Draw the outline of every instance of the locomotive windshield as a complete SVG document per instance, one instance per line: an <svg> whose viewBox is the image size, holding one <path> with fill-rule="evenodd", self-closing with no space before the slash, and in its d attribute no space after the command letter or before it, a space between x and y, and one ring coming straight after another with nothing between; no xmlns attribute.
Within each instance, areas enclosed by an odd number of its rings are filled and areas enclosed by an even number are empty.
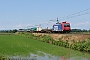
<svg viewBox="0 0 90 60"><path fill-rule="evenodd" d="M70 27L70 24L64 24L64 27Z"/></svg>

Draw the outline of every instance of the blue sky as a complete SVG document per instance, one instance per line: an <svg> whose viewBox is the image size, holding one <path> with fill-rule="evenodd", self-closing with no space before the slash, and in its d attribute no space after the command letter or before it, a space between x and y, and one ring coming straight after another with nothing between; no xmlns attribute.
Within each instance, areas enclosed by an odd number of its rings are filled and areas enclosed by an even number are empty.
<svg viewBox="0 0 90 60"><path fill-rule="evenodd" d="M89 10L90 6L90 0L0 0L0 30L7 29L15 29L24 28L28 28L32 26L40 25L40 23L42 27L45 28L48 26L50 28L52 28L52 25L56 23L57 16L60 22L65 21L70 22L71 24L71 28L86 29L90 29L90 8ZM63 19L66 18L69 17L69 19ZM49 21L52 20L54 21Z"/></svg>

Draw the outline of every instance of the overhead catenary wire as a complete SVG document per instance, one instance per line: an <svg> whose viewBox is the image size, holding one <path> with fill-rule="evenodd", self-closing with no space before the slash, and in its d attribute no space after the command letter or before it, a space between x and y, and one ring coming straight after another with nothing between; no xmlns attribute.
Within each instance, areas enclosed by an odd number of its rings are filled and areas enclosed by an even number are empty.
<svg viewBox="0 0 90 60"><path fill-rule="evenodd" d="M86 12L90 10L90 8L83 10L69 15L65 17L61 17L60 20L64 20L72 18L81 16L85 15L90 14L90 12ZM49 22L44 22L34 26L41 26L43 24L47 24L48 25L53 22L56 22L56 20L51 20L53 19L49 20Z"/></svg>
<svg viewBox="0 0 90 60"><path fill-rule="evenodd" d="M76 13L71 14L65 17L61 17L60 20L63 20L76 17L88 14L90 14L90 12L86 12L90 10L90 8L83 10Z"/></svg>
<svg viewBox="0 0 90 60"><path fill-rule="evenodd" d="M85 11L90 10L90 8L83 10L73 14L67 16L69 16L73 15L84 12Z"/></svg>
<svg viewBox="0 0 90 60"><path fill-rule="evenodd" d="M61 19L59 20L63 20L71 18L77 17L85 15L90 14L90 13L86 13L88 12L85 13L76 15L68 17Z"/></svg>

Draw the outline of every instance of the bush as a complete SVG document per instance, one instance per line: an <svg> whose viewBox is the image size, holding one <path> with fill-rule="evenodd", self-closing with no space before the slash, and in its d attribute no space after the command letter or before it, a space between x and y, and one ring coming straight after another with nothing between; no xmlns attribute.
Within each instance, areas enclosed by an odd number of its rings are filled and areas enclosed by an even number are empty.
<svg viewBox="0 0 90 60"><path fill-rule="evenodd" d="M10 60L10 59L2 55L0 55L0 60Z"/></svg>

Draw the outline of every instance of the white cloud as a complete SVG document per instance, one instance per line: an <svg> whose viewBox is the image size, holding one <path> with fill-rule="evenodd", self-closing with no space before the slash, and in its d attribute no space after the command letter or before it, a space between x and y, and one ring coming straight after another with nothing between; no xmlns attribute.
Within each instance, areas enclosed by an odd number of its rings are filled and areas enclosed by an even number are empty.
<svg viewBox="0 0 90 60"><path fill-rule="evenodd" d="M26 24L26 26L31 26L31 24Z"/></svg>
<svg viewBox="0 0 90 60"><path fill-rule="evenodd" d="M18 29L23 28L21 29L26 28L27 28L33 25L29 24L21 24L21 23L13 27L14 28Z"/></svg>
<svg viewBox="0 0 90 60"><path fill-rule="evenodd" d="M82 23L78 23L73 26L88 26L90 23L90 22L80 22Z"/></svg>
<svg viewBox="0 0 90 60"><path fill-rule="evenodd" d="M80 22L76 23L73 23L71 26L71 28L82 29L90 29L89 25L90 27L90 22Z"/></svg>
<svg viewBox="0 0 90 60"><path fill-rule="evenodd" d="M4 26L1 26L2 29Z"/></svg>
<svg viewBox="0 0 90 60"><path fill-rule="evenodd" d="M20 24L15 27L22 27L22 25Z"/></svg>

